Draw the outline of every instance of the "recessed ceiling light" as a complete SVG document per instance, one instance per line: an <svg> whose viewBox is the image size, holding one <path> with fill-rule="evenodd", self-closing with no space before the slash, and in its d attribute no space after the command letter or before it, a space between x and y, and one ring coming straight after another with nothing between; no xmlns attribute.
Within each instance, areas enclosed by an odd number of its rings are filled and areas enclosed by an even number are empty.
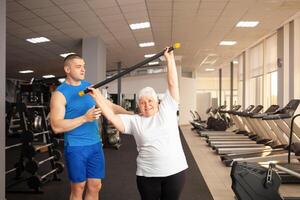
<svg viewBox="0 0 300 200"><path fill-rule="evenodd" d="M19 73L23 74L32 73L35 71L31 70L21 70L23 71L19 71Z"/></svg>
<svg viewBox="0 0 300 200"><path fill-rule="evenodd" d="M65 53L59 55L64 58L71 54L76 54L73 52L69 52L71 53Z"/></svg>
<svg viewBox="0 0 300 200"><path fill-rule="evenodd" d="M148 42L144 43L140 43L139 46L142 47L148 47L153 46L156 44L153 42Z"/></svg>
<svg viewBox="0 0 300 200"><path fill-rule="evenodd" d="M65 78L60 78L57 80L61 83L65 81Z"/></svg>
<svg viewBox="0 0 300 200"><path fill-rule="evenodd" d="M237 61L233 61L233 64L238 64L240 62Z"/></svg>
<svg viewBox="0 0 300 200"><path fill-rule="evenodd" d="M217 62L218 56L216 54L208 54L201 63L200 65L212 65Z"/></svg>
<svg viewBox="0 0 300 200"><path fill-rule="evenodd" d="M221 41L219 44L219 45L230 46L234 45L238 42L234 41Z"/></svg>
<svg viewBox="0 0 300 200"><path fill-rule="evenodd" d="M148 54L144 55L145 58L149 58L154 56L156 54Z"/></svg>
<svg viewBox="0 0 300 200"><path fill-rule="evenodd" d="M44 75L43 78L54 78L56 76L52 75Z"/></svg>
<svg viewBox="0 0 300 200"><path fill-rule="evenodd" d="M29 38L25 40L31 43L38 43L49 42L50 40L48 38L44 37L38 37L34 38Z"/></svg>
<svg viewBox="0 0 300 200"><path fill-rule="evenodd" d="M132 30L134 30L148 28L150 27L150 22L141 22L143 23L139 23L131 24L129 25Z"/></svg>
<svg viewBox="0 0 300 200"><path fill-rule="evenodd" d="M206 68L205 71L210 72L211 71L215 71L215 69L213 68Z"/></svg>
<svg viewBox="0 0 300 200"><path fill-rule="evenodd" d="M155 62L150 62L147 64L152 65L158 65L160 63L157 61Z"/></svg>
<svg viewBox="0 0 300 200"><path fill-rule="evenodd" d="M259 21L241 21L237 23L236 27L256 27L259 23Z"/></svg>

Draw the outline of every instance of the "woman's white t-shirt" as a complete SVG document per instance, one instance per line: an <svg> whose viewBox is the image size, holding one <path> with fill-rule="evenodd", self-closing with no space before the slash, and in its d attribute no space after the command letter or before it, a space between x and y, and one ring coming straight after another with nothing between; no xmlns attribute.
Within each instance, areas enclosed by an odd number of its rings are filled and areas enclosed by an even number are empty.
<svg viewBox="0 0 300 200"><path fill-rule="evenodd" d="M145 117L138 115L129 115L121 114L119 115L125 127L125 133L133 135L136 141L138 154L137 159L137 171L135 175L149 177L163 177L172 175L182 171L188 168L185 156L183 151L178 128L177 116L176 113L178 109L178 104L172 97L168 90L159 105L159 111L153 116L149 117Z"/></svg>

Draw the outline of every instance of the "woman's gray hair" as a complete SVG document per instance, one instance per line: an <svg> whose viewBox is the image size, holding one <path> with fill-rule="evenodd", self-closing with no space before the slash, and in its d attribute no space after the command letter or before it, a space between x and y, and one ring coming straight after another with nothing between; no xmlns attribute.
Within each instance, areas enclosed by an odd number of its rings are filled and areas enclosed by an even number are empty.
<svg viewBox="0 0 300 200"><path fill-rule="evenodd" d="M147 97L152 97L156 100L158 101L158 97L156 92L155 91L152 87L146 87L142 89L139 91L138 99L139 99L144 96Z"/></svg>

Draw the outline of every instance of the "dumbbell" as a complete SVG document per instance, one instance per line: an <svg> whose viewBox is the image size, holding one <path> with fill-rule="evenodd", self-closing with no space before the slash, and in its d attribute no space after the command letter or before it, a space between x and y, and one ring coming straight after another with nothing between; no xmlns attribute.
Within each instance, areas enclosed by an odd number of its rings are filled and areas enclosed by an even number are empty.
<svg viewBox="0 0 300 200"><path fill-rule="evenodd" d="M37 172L40 165L41 165L47 162L48 161L52 160L57 161L61 159L62 155L62 153L58 150L53 150L53 156L50 156L50 157L38 162L39 161L33 160L28 161L25 165L25 170L30 173L33 174Z"/></svg>
<svg viewBox="0 0 300 200"><path fill-rule="evenodd" d="M24 143L28 143L33 141L35 137L41 135L46 134L51 132L49 131L44 131L36 133L34 133L31 131L27 131L22 134L22 138L21 138Z"/></svg>
<svg viewBox="0 0 300 200"><path fill-rule="evenodd" d="M36 111L34 111L32 115L33 115L32 118L31 123L30 121L31 127L32 129L36 131L41 131L42 129L42 116Z"/></svg>
<svg viewBox="0 0 300 200"><path fill-rule="evenodd" d="M49 144L48 144L41 146L35 147L31 145L24 145L23 148L23 152L22 152L24 156L30 159L36 155L37 151L38 151L43 148L48 147L54 145L51 143Z"/></svg>
<svg viewBox="0 0 300 200"><path fill-rule="evenodd" d="M45 174L41 176L37 175L37 174L32 176L27 180L27 184L29 187L30 188L35 190L38 191L43 183L47 181L46 178L50 175L56 173L62 173L64 169L64 164L60 162L56 162L55 165L55 169L52 170Z"/></svg>

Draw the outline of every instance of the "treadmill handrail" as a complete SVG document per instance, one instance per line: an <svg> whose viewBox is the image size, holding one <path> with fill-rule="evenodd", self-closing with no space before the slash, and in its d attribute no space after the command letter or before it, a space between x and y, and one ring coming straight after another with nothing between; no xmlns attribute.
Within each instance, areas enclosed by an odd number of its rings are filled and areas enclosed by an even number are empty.
<svg viewBox="0 0 300 200"><path fill-rule="evenodd" d="M290 118L292 117L294 112L291 112L291 113L275 114L268 115L262 118L264 120L269 120L284 119Z"/></svg>
<svg viewBox="0 0 300 200"><path fill-rule="evenodd" d="M291 152L292 138L293 131L294 121L296 118L300 116L300 114L298 114L294 116L293 117L291 121L291 126L289 139L288 154L288 163L290 163Z"/></svg>

